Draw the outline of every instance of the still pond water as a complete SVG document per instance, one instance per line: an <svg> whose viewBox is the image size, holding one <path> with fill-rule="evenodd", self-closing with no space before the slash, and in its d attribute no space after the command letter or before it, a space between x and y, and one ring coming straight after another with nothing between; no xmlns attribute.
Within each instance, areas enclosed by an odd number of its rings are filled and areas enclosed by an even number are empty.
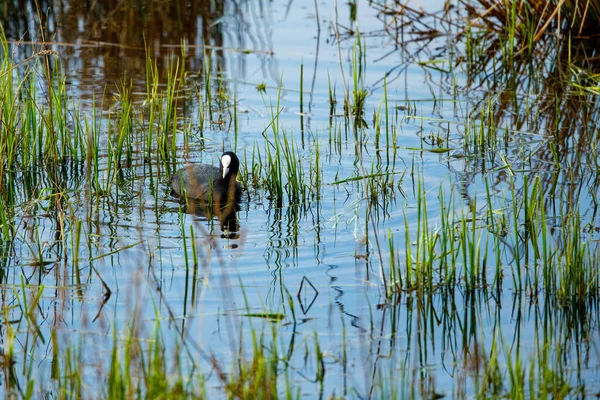
<svg viewBox="0 0 600 400"><path fill-rule="evenodd" d="M52 392L55 362L65 363L67 349L80 349L86 388L100 398L113 349L131 337L151 341L160 330L169 367L175 362L168 356L176 351L184 371L204 374L210 398L224 396L223 385L209 359L212 354L225 372L232 371L241 353L252 358L251 333L263 335L264 351L271 352L273 336L280 355L288 360L279 388L296 387L306 396L381 397L475 396L494 360L508 389L512 367L521 362L528 380L539 382L538 370L551 370L567 382L572 396L600 394L598 311L596 297L577 307L560 303L542 289L537 293L518 287L514 265L526 271L523 245L506 240L494 241L489 233L474 236L473 246L480 249L485 280L472 287L466 284L464 258L456 259L458 280L448 285L440 274L430 286L394 289L390 266L395 265L408 280L407 258L416 259L425 220L431 233L443 229L445 212L471 225L470 215L485 215L487 206L508 216L507 231L514 230L512 199L523 195L524 176L545 183L543 149L547 144L542 122L534 117L515 127L512 114L541 114L545 104L520 93L529 110L516 110L503 100L502 92L468 83L464 72L452 70L447 45L463 51L461 43L450 43L451 34L398 46L397 23L374 2L338 3L303 0L284 2L225 2L191 11L177 22L160 15L147 16L142 30L134 15L93 16L74 5L50 13L48 24L67 83L70 103L90 125L95 108L100 133L109 131L121 108L121 87L130 85L134 104L132 158L117 177L112 171L107 134L100 136L98 177L106 192L93 188L88 163L73 162L64 171L68 208L66 249L56 244L57 221L46 212L52 199L30 200L28 171L15 172L17 228L3 288L3 346L7 346L9 327L14 330L15 378L22 389L31 376L38 397ZM149 126L144 41L162 76L180 55L185 44L186 89L178 104L177 167L196 161L216 165L223 150L235 150L243 163L240 179L247 187L238 213L239 231L223 232L217 220L187 212L170 193L167 169L154 154L147 158L145 136ZM494 125L511 136L495 159L474 155L466 144L483 105L505 113ZM582 176L577 183L560 174L547 220L559 219L562 203L578 202L584 225L599 226L593 207L596 187ZM268 154L279 145L292 149L306 195L293 200L291 183L286 184L280 202L268 187ZM21 18L5 18L3 24L15 62L24 59L36 50L32 8ZM357 53L361 86L368 91L363 119L367 126L356 130L343 113L344 83L353 88L353 58ZM204 74L211 55L211 87L225 91L227 105L207 112ZM598 231L590 228L583 234L589 250L598 261ZM37 309L24 314L25 304L35 298L44 285ZM368 190L362 177L373 175L386 178ZM76 220L82 221L80 247L73 246ZM15 391L11 378L6 377L0 390ZM393 295L386 299L381 269ZM574 184L581 188L577 196L565 195ZM195 245L199 262L195 268L191 251ZM101 278L112 293L107 301ZM70 266L77 257L79 277ZM516 230L522 233L524 223L518 220ZM333 117L330 97L335 94Z"/></svg>

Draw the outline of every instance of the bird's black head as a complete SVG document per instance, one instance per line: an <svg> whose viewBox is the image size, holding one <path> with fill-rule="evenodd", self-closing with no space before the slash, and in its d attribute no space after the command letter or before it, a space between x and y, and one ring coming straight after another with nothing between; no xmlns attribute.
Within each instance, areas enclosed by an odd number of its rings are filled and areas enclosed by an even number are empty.
<svg viewBox="0 0 600 400"><path fill-rule="evenodd" d="M239 169L239 160L235 153L230 151L226 151L221 157L220 162L221 171L223 179L229 179L236 176Z"/></svg>

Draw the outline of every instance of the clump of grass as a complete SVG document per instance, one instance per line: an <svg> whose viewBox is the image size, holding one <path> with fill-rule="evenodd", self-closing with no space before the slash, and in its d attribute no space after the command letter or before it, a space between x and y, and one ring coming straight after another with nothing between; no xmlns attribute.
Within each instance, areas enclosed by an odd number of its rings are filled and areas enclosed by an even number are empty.
<svg viewBox="0 0 600 400"><path fill-rule="evenodd" d="M119 113L118 128L114 138L109 136L109 140L108 144L109 150L108 154L109 164L113 164L112 172L119 173L124 166L131 166L132 162L132 135L133 131L132 112L131 87L124 84L121 87L119 99L121 103ZM124 163L123 157L126 159Z"/></svg>
<svg viewBox="0 0 600 400"><path fill-rule="evenodd" d="M1 51L3 55L0 67L0 105L1 119L0 130L0 152L5 160L0 167L0 177L4 177L5 169L26 168L45 165L55 165L64 160L79 160L86 151L82 122L76 109L71 111L65 80L59 73L45 75L48 90L45 107L40 107L36 89L38 77L24 65L35 62L38 58L45 59L57 54L51 51L39 51L19 65L12 64L6 39L0 30Z"/></svg>
<svg viewBox="0 0 600 400"><path fill-rule="evenodd" d="M278 398L278 379L279 375L278 366L279 362L276 342L276 338L267 337L262 334L259 339L255 336L253 330L251 349L252 353L249 359L245 359L242 355L245 351L240 342L238 362L233 364L235 369L230 376L227 376L221 368L217 360L213 358L212 363L225 387L225 391L230 398L254 398L273 399Z"/></svg>
<svg viewBox="0 0 600 400"><path fill-rule="evenodd" d="M261 93L266 106L269 110L271 117L269 125L263 134L266 140L264 149L262 153L267 157L265 163L260 156L261 152L256 145L253 150L250 166L244 166L246 172L241 175L250 175L254 187L264 186L270 199L279 209L284 205L285 196L290 205L305 208L310 195L315 196L317 192L309 190L309 185L305 182L309 179L301 161L301 150L296 146L295 142L284 130L280 129L279 118L281 110L281 84L275 104L267 104L263 94L267 92ZM311 180L321 180L320 171L317 167L317 176L311 176ZM318 158L318 144L313 150ZM269 138L265 133L270 129L272 133Z"/></svg>
<svg viewBox="0 0 600 400"><path fill-rule="evenodd" d="M158 140L158 149L162 159L167 163L172 159L176 159L176 149L178 126L177 110L179 97L179 93L181 82L178 74L180 66L179 58L170 58L168 63L167 78L166 94L164 115L164 119Z"/></svg>
<svg viewBox="0 0 600 400"><path fill-rule="evenodd" d="M475 199L466 207L454 210L453 185L448 198L440 188L440 225L431 226L425 192L420 179L417 183L416 233L405 216L405 241L403 263L393 235L388 230L389 270L392 292L420 288L429 293L447 285L453 286L459 283L470 291L492 284L501 289L505 271L503 266L509 266L514 290L537 294L543 290L559 299L564 304L581 304L588 298L597 296L600 292L599 277L592 267L600 257L597 246L590 246L581 233L581 216L577 209L565 211L561 217L561 229L554 235L550 235L544 193L539 179L535 178L532 185L525 176L521 192L517 193L515 180L510 181L509 198L493 199L488 188L483 213Z"/></svg>
<svg viewBox="0 0 600 400"><path fill-rule="evenodd" d="M350 104L350 98L346 97L344 104L344 113L347 118L352 117L354 129L360 129L368 127L365 117L365 112L366 100L369 93L363 86L363 77L366 67L366 52L363 46L360 35L358 35L354 44L352 52L352 61L351 65L352 73L352 101ZM330 106L333 110L334 100L333 95L330 88Z"/></svg>
<svg viewBox="0 0 600 400"><path fill-rule="evenodd" d="M164 342L161 325L158 319L148 340L144 340L138 336L142 334L138 320L134 316L129 325L129 330L126 338L120 338L114 331L110 362L104 396L108 398L126 398L134 396L140 396L148 398L185 398L201 396L205 396L204 378L201 374L192 378L184 373L181 367L181 355L186 354L182 350L183 344L176 338L173 346L175 354L166 354L167 348Z"/></svg>

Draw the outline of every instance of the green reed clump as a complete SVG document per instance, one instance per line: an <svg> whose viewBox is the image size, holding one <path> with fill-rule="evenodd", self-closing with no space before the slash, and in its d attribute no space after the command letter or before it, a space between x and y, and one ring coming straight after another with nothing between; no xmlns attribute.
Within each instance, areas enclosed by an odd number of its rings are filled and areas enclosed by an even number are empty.
<svg viewBox="0 0 600 400"><path fill-rule="evenodd" d="M83 364L83 352L80 346L74 348L68 347L65 350L63 360L64 374L58 379L63 378L59 385L61 388L61 398L80 398L84 396L85 389L83 372L81 367Z"/></svg>
<svg viewBox="0 0 600 400"><path fill-rule="evenodd" d="M351 63L352 73L352 101L350 104L350 97L346 95L344 106L344 113L347 118L353 117L353 125L355 129L367 128L368 124L365 118L365 114L366 100L369 94L367 90L363 88L364 73L366 72L366 51L362 40L359 33L352 49L352 59ZM331 91L330 89L330 104L334 104Z"/></svg>
<svg viewBox="0 0 600 400"><path fill-rule="evenodd" d="M251 188L256 189L260 187L262 183L262 173L264 165L261 161L261 151L256 142L252 148L250 155L248 155L248 151L244 148L244 154L243 161L240 166L240 170L241 182L245 189L247 190Z"/></svg>
<svg viewBox="0 0 600 400"><path fill-rule="evenodd" d="M305 205L306 203L308 193L307 191L308 185L304 182L305 174L303 164L299 158L298 152L293 139L289 139L285 132L282 132L282 142L280 146L278 146L283 155L285 162L285 166L288 197L290 204L297 205ZM277 138L276 142L280 141Z"/></svg>
<svg viewBox="0 0 600 400"><path fill-rule="evenodd" d="M567 303L574 302L583 302L586 298L600 294L600 284L598 275L593 267L600 259L599 250L594 241L586 240L587 233L582 229L582 216L578 207L566 207L558 212L551 221L548 217L548 208L552 203L548 201L546 188L540 175L534 174L532 179L525 173L520 181L515 178L510 179L510 206L502 208L511 216L499 219L488 212L489 230L497 239L494 246L497 253L507 243L512 259L509 258L514 288L538 294L541 289ZM552 225L558 224L560 229L554 229ZM518 182L522 182L521 188L517 188Z"/></svg>
<svg viewBox="0 0 600 400"><path fill-rule="evenodd" d="M265 147L266 160L267 162L265 168L265 177L263 181L269 194L270 200L274 202L278 208L283 207L284 191L284 173L280 147L279 149L277 146L274 150L268 143Z"/></svg>
<svg viewBox="0 0 600 400"><path fill-rule="evenodd" d="M507 396L511 398L566 398L572 390L567 382L569 381L568 372L561 369L560 364L556 361L560 358L561 348L553 350L546 340L541 340L536 334L534 341L533 354L530 354L526 361L522 354L518 351L511 351L509 343L504 343L508 380L506 384L508 386L505 390Z"/></svg>
<svg viewBox="0 0 600 400"><path fill-rule="evenodd" d="M470 291L493 284L501 287L504 261L502 254L507 239L506 220L499 219L500 212L492 209L493 202L488 190L486 206L481 208L474 197L467 206L456 208L455 185L451 185L447 188L442 184L438 190L439 207L435 218L431 218L427 202L428 192L424 190L422 178L417 181L416 216L412 224L410 218L405 214L404 230L405 236L403 248L398 248L394 236L388 231L389 265L388 271L391 281L392 293L417 288L430 292L446 286L454 287L458 283ZM518 269L514 266L513 270L515 287L519 287L518 282L527 276L517 274Z"/></svg>
<svg viewBox="0 0 600 400"><path fill-rule="evenodd" d="M43 121L52 121L55 125L46 127L45 142L45 153L54 158L66 159L70 158L77 159L85 153L85 149L84 131L79 116L79 112L73 100L69 101L70 97L67 91L66 78L58 68L53 77L53 83L50 97L52 104L48 109L53 115L46 115Z"/></svg>
<svg viewBox="0 0 600 400"><path fill-rule="evenodd" d="M3 51L4 53L0 67L0 111L1 115L0 134L0 152L3 156L4 162L0 163L0 184L2 184L2 178L4 175L4 170L12 168L15 164L17 160L19 146L18 145L18 131L20 115L19 114L18 93L15 92L15 88L13 80L13 67L7 56L8 50L4 41Z"/></svg>
<svg viewBox="0 0 600 400"><path fill-rule="evenodd" d="M600 260L600 250L596 241L585 241L581 234L582 230L581 217L577 208L563 217L561 230L558 238L559 246L550 257L554 262L555 268L551 273L546 269L547 278L551 287L555 287L557 296L564 304L577 303L584 303L590 296L597 297L600 293L600 279L597 267Z"/></svg>
<svg viewBox="0 0 600 400"><path fill-rule="evenodd" d="M181 101L181 94L184 89L183 75L186 71L178 56L172 55L168 59L166 71L166 84L163 90L161 83L161 75L156 60L152 60L147 50L146 55L146 87L147 91L145 103L147 110L147 123L144 127L147 131L144 145L147 162L152 158L152 154L156 154L157 160L166 163L170 169L171 161L176 159L177 145L179 127L178 108ZM187 144L187 138L184 130L184 140Z"/></svg>
<svg viewBox="0 0 600 400"><path fill-rule="evenodd" d="M486 210L485 223L487 230L492 236L492 249L494 260L495 270L494 279L494 283L498 288L501 287L503 275L502 268L503 264L502 259L502 254L503 238L507 235L508 223L506 214L500 210L495 210L493 206L493 200L489 181L486 177L485 181L486 193Z"/></svg>
<svg viewBox="0 0 600 400"><path fill-rule="evenodd" d="M113 342L111 358L104 396L108 398L128 398L140 396L146 398L188 398L198 396L204 392L204 382L202 376L191 379L184 375L179 367L181 357L184 353L179 342L174 345L175 350L174 354L166 355L166 347L161 332L160 324L158 319L149 340L143 340L133 335L141 333L136 326L137 322L135 318L131 321L129 332L126 338L119 338L115 331Z"/></svg>
<svg viewBox="0 0 600 400"><path fill-rule="evenodd" d="M179 58L170 58L167 70L167 81L164 114L164 118L158 139L158 145L162 160L166 162L176 158L176 149L178 126L177 110L179 98L179 92L181 89L181 83L178 72L180 67L180 63Z"/></svg>
<svg viewBox="0 0 600 400"><path fill-rule="evenodd" d="M66 160L80 160L87 152L86 130L78 109L67 90L66 79L59 68L40 76L30 66L40 60L46 61L45 68L56 53L48 50L42 50L18 64L12 63L8 45L1 31L0 33L0 44L2 56L0 66L0 153L4 161L0 166L0 186L5 176L4 171L34 167L53 166ZM46 80L45 92L40 94L37 89L41 80Z"/></svg>
<svg viewBox="0 0 600 400"><path fill-rule="evenodd" d="M146 98L145 102L148 112L145 141L145 161L149 162L152 158L155 136L158 136L156 125L160 123L159 119L162 112L162 105L159 88L160 88L160 79L158 71L157 61L151 58L148 48L146 48L145 68L146 84Z"/></svg>
<svg viewBox="0 0 600 400"><path fill-rule="evenodd" d="M389 285L392 293L403 290L427 287L427 290L431 290L434 284L439 282L441 276L434 276L434 262L438 257L435 251L435 247L439 237L437 233L430 231L427 216L427 205L425 192L423 191L419 180L418 188L416 228L416 249L412 244L411 230L409 224L409 220L405 214L404 220L405 242L404 252L405 250L404 265L402 266L400 262L399 254L391 253L395 251L394 237L388 231L388 247L390 251L390 268L388 274L391 280Z"/></svg>
<svg viewBox="0 0 600 400"><path fill-rule="evenodd" d="M267 337L262 333L258 339L255 335L253 330L251 349L252 355L247 359L243 356L244 351L241 342L238 355L238 362L233 364L234 369L228 377L218 365L216 359L213 359L213 365L216 369L220 380L223 382L228 398L278 398L278 378L279 374L278 367L279 363L276 338Z"/></svg>
<svg viewBox="0 0 600 400"><path fill-rule="evenodd" d="M206 108L201 110L202 115L200 119L202 121L204 121L206 117L205 113L208 112L208 119L212 124L213 118L213 101L212 70L212 52L210 49L207 53L207 49L206 46L203 50L203 75L204 89L205 93L204 102L200 101L201 104L206 104Z"/></svg>
<svg viewBox="0 0 600 400"><path fill-rule="evenodd" d="M498 348L499 336L499 329L495 329L493 335L489 350L484 353L483 348L480 354L476 354L475 364L478 368L473 375L474 384L479 398L485 398L490 397L495 398L500 396L503 392L504 386L503 377L499 363L499 352Z"/></svg>
<svg viewBox="0 0 600 400"><path fill-rule="evenodd" d="M473 120L467 117L464 133L464 140L462 141L465 154L471 157L483 157L488 158L494 163L497 150L499 137L497 133L498 131L494 114L494 98L488 97L487 101L482 108L478 120Z"/></svg>
<svg viewBox="0 0 600 400"><path fill-rule="evenodd" d="M10 263L10 257L15 235L14 216L13 217L14 207L10 206L3 196L0 196L0 267L0 282L6 282L7 274L7 268Z"/></svg>
<svg viewBox="0 0 600 400"><path fill-rule="evenodd" d="M560 367L561 346L557 346L552 337L540 337L536 331L533 337L533 345L530 352L517 346L512 346L504 340L501 328L495 328L490 342L481 341L482 344L469 349L464 354L464 365L465 371L459 374L458 381L466 382L471 381L475 388L476 398L497 398L501 397L516 398L564 398L573 393L573 388L569 386L570 373ZM455 388L457 397L462 398L466 395ZM504 334L513 335L512 330Z"/></svg>
<svg viewBox="0 0 600 400"><path fill-rule="evenodd" d="M321 197L322 181L322 171L320 147L320 142L318 136L311 148L313 150L310 154L310 160L309 164L311 168L310 175L310 187L311 197L318 201Z"/></svg>
<svg viewBox="0 0 600 400"><path fill-rule="evenodd" d="M260 180L269 194L269 198L280 208L283 204L285 196L290 205L298 206L306 208L309 197L313 198L318 195L318 190L319 186L310 187L307 183L308 179L320 185L321 176L311 175L309 179L303 166L301 149L297 148L295 142L285 131L281 131L278 135L274 135L272 143L268 142L265 146L266 162L261 166L253 164L252 170L263 174ZM314 157L318 157L318 147L312 149L316 153ZM320 169L317 167L311 172L321 173ZM259 159L255 159L260 163Z"/></svg>
<svg viewBox="0 0 600 400"><path fill-rule="evenodd" d="M231 366L232 372L227 375L216 357L212 356L211 363L223 385L228 398L253 398L272 399L284 397L291 398L294 385L289 378L289 354L287 361L278 346L278 330L281 326L280 321L285 318L284 314L271 312L267 310L257 313L250 308L246 291L242 283L241 288L244 300L246 313L243 315L249 320L251 341L250 350L250 355L246 355L247 352L243 337L239 337L239 345L233 355L234 361ZM287 303L295 324L295 313L292 300L286 289L288 299ZM253 327L252 318L258 318L263 328L259 331ZM286 384L283 389L279 382L282 375L284 375ZM240 323L240 331L236 335L244 331Z"/></svg>
<svg viewBox="0 0 600 400"><path fill-rule="evenodd" d="M110 167L105 171L105 175L103 180L104 184L99 193L104 194L110 193L112 186L123 177L123 167L130 167L133 161L133 124L131 91L131 87L123 84L120 90L120 105L118 114L110 114L107 118L107 130L106 134L107 140L107 165ZM94 176L98 180L99 168L99 139L98 132L94 130L93 133L88 134L88 142L94 150L92 153L93 162ZM96 183L101 184L97 180Z"/></svg>
<svg viewBox="0 0 600 400"><path fill-rule="evenodd" d="M398 248L394 235L388 232L389 265L387 272L391 280L392 293L417 287L429 292L441 286L460 284L471 291L492 284L501 290L504 274L511 273L513 290L539 294L542 290L557 297L564 304L581 303L600 294L600 278L594 267L600 261L600 251L595 241L585 238L592 235L583 229L582 216L577 207L565 207L552 221L548 217L548 207L547 194L538 175L534 175L533 179L524 174L521 180L510 179L506 197L492 197L490 187L486 183L486 195L484 204L478 203L475 195L466 206L455 210L454 185L448 190L440 188L439 199L439 223L433 223L429 213L426 193L422 187L421 179L417 182L416 215L414 223L409 224L409 218L405 216L404 230L405 234L404 248ZM552 232L551 222L560 226Z"/></svg>
<svg viewBox="0 0 600 400"><path fill-rule="evenodd" d="M484 243L484 234L482 229L478 225L479 218L477 214L477 205L475 200L473 200L468 210L468 214L461 213L459 231L458 250L462 256L463 266L463 280L467 288L472 289L476 288L485 282L487 258L487 235Z"/></svg>
<svg viewBox="0 0 600 400"><path fill-rule="evenodd" d="M263 154L266 156L266 162L260 156L260 149L255 145L252 155L251 167L244 167L255 187L264 185L269 197L278 207L282 207L284 203L284 196L287 195L287 199L291 205L306 207L309 195L315 196L316 192L309 189L307 182L308 178L302 162L302 151L296 146L295 142L285 130L280 129L279 120L281 109L281 84L280 86L276 104L267 104L264 98L265 106L269 110L271 117L269 125L263 134L266 140ZM320 174L309 179L313 180L321 180ZM266 132L270 128L273 137L267 137ZM318 145L313 150L318 158ZM321 173L318 168L312 170Z"/></svg>
<svg viewBox="0 0 600 400"><path fill-rule="evenodd" d="M98 118L98 111L96 107L95 97L92 103L91 122L86 121L86 129L87 133L86 138L86 172L88 181L93 189L97 191L101 191L100 163L101 145L100 147L101 124Z"/></svg>
<svg viewBox="0 0 600 400"><path fill-rule="evenodd" d="M118 129L116 141L113 145L114 157L114 170L119 171L122 169L124 164L128 167L131 167L133 159L132 154L133 146L132 144L133 126L131 90L131 85L127 86L123 85L120 94L121 104ZM123 162L124 156L127 161Z"/></svg>

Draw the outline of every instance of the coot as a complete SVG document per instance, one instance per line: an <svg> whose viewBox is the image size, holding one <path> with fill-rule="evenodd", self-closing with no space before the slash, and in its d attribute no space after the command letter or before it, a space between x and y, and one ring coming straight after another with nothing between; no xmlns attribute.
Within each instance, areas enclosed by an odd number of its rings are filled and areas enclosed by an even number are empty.
<svg viewBox="0 0 600 400"><path fill-rule="evenodd" d="M172 175L170 181L173 194L177 196L202 202L211 203L217 207L224 207L239 202L241 198L241 188L236 179L239 168L239 160L235 153L229 151L222 154L220 161L220 167L205 164L189 165L183 168Z"/></svg>

